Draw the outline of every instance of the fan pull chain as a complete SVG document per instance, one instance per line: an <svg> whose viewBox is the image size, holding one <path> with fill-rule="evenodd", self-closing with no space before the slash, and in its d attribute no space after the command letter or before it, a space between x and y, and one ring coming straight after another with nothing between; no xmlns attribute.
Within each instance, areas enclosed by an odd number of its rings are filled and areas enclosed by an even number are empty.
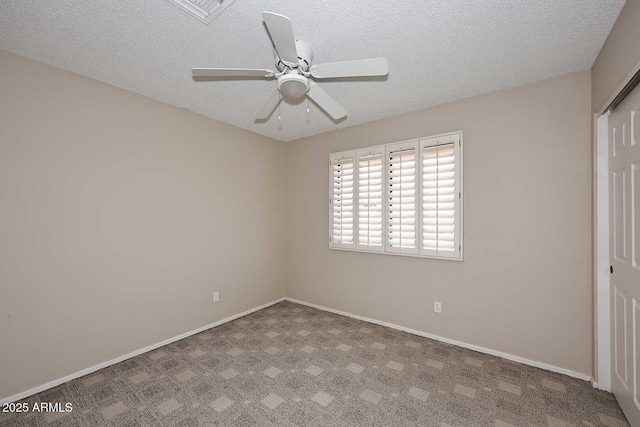
<svg viewBox="0 0 640 427"><path fill-rule="evenodd" d="M307 110L306 110L308 114L310 112L309 105L310 102L308 98L307 99Z"/></svg>
<svg viewBox="0 0 640 427"><path fill-rule="evenodd" d="M278 105L278 119L280 122L281 118L281 101Z"/></svg>

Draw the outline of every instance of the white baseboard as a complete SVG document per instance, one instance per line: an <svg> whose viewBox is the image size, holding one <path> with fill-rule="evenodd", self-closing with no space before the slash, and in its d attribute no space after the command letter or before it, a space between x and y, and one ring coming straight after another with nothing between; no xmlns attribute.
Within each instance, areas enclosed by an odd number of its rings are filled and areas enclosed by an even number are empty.
<svg viewBox="0 0 640 427"><path fill-rule="evenodd" d="M419 336L428 338L491 355L527 365L562 374L575 378L587 381L592 381L591 377L582 373L577 372L521 357L471 344L466 343L424 332L386 322L373 319L330 308L287 297L286 296L285 300L325 311L361 320L366 322L391 328L399 330Z"/></svg>
<svg viewBox="0 0 640 427"><path fill-rule="evenodd" d="M99 364L82 370L39 386L23 392L4 398L0 399L0 405L20 400L32 395L54 387L66 382L73 380L118 363L139 355L199 333L211 328L221 325L276 304L285 300L285 298L281 298L240 313L199 328L168 339L163 341L129 353L111 360Z"/></svg>

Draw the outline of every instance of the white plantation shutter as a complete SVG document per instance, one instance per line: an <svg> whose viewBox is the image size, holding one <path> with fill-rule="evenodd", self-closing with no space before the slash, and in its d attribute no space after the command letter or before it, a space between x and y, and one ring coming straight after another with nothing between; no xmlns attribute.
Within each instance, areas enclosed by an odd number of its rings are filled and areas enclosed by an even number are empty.
<svg viewBox="0 0 640 427"><path fill-rule="evenodd" d="M348 152L336 153L331 156L330 161L330 181L331 185L330 194L330 244L332 247L355 248L354 231L355 205L354 195L355 197L355 168L355 151Z"/></svg>
<svg viewBox="0 0 640 427"><path fill-rule="evenodd" d="M387 147L386 163L387 169L387 250L391 252L418 254L418 247L416 243L416 232L418 211L417 207L418 183L417 153L418 149L417 143L405 143Z"/></svg>
<svg viewBox="0 0 640 427"><path fill-rule="evenodd" d="M461 261L463 249L462 192L463 175L462 160L462 132L457 132L437 136L330 154L330 193L329 232L330 248L426 257Z"/></svg>
<svg viewBox="0 0 640 427"><path fill-rule="evenodd" d="M461 200L459 163L459 134L421 140L420 149L421 153L422 197L422 216L421 255L436 255L441 257L460 258L460 204Z"/></svg>
<svg viewBox="0 0 640 427"><path fill-rule="evenodd" d="M383 251L383 211L384 189L384 147L358 150L358 183L358 210L357 217L358 221L357 248L366 250Z"/></svg>

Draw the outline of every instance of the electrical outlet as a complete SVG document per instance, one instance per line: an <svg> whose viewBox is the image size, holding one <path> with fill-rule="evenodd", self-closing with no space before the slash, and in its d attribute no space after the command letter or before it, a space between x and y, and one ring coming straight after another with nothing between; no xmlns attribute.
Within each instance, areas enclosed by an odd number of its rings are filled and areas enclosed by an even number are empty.
<svg viewBox="0 0 640 427"><path fill-rule="evenodd" d="M213 293L213 302L218 302L220 298L219 293L218 291L217 291Z"/></svg>
<svg viewBox="0 0 640 427"><path fill-rule="evenodd" d="M442 305L440 301L434 301L434 312L437 313L442 313Z"/></svg>

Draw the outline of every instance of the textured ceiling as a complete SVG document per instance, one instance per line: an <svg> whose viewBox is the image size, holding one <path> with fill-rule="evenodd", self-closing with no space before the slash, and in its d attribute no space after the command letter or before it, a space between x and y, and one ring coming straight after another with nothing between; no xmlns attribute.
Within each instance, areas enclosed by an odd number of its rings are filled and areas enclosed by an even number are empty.
<svg viewBox="0 0 640 427"><path fill-rule="evenodd" d="M77 73L265 135L286 141L421 109L455 100L590 68L624 4L624 0L512 0L405 0L395 3L372 0L329 1L289 0L238 0L207 26L167 1L133 0L81 1L74 0L34 1L0 0L0 48ZM191 67L229 67L274 68L272 46L261 16L261 11L272 11L290 16L297 38L307 41L314 50L314 63L381 57L388 58L390 70L388 78L320 82L321 87L346 108L349 117L337 124L312 104L308 114L306 101L298 105L282 104L279 121L277 110L267 123L255 123L253 116L275 86L275 81L247 80L195 82L191 77Z"/></svg>

